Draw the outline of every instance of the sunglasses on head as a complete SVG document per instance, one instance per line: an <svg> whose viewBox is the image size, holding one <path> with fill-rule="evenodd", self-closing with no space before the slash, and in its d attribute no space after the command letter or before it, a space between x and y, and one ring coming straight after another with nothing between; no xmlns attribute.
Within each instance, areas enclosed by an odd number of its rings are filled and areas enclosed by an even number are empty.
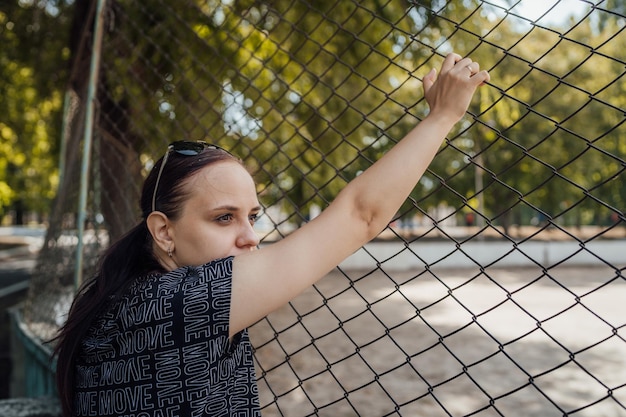
<svg viewBox="0 0 626 417"><path fill-rule="evenodd" d="M220 150L230 154L228 151L218 146L202 141L177 141L169 144L166 152L163 157L157 177L152 198L152 212L156 211L156 202L159 183L165 165L171 152L175 152L178 154L185 156L194 156L198 155L207 149Z"/></svg>

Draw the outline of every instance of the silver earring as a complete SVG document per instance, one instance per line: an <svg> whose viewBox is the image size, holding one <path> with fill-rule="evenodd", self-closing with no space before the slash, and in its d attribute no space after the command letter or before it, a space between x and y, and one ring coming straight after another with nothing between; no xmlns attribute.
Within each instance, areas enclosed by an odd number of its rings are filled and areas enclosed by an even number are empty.
<svg viewBox="0 0 626 417"><path fill-rule="evenodd" d="M173 251L172 251L171 247L168 247L167 253L170 258L172 258Z"/></svg>

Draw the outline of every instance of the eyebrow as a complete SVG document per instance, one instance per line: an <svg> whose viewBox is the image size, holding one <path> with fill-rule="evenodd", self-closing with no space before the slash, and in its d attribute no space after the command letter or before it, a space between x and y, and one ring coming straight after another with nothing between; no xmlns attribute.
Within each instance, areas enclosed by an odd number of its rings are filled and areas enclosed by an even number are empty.
<svg viewBox="0 0 626 417"><path fill-rule="evenodd" d="M239 208L235 206L227 205L222 205L224 206L219 206L211 209L211 211L240 211L240 208ZM253 207L251 211L261 211L262 209L261 205L256 205L258 206Z"/></svg>

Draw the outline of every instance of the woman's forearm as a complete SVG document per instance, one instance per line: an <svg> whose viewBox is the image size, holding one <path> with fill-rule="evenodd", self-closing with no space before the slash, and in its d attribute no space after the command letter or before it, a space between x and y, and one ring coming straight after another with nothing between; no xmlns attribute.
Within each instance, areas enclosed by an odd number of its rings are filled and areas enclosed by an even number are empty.
<svg viewBox="0 0 626 417"><path fill-rule="evenodd" d="M478 64L454 54L450 54L445 58L438 78L434 70L424 77L424 93L430 108L430 114L410 132L383 157L345 187L331 204L318 216L282 240L259 251L253 251L236 257L233 266L233 289L230 328L231 335L254 323L267 314L290 300L306 288L321 278L353 252L373 238L385 227L417 183L435 155L445 137L457 121L464 115L476 87L490 78L486 71L479 72Z"/></svg>
<svg viewBox="0 0 626 417"><path fill-rule="evenodd" d="M369 168L347 185L338 198L351 198L354 206L354 213L364 221L368 229L366 233L369 239L374 238L384 229L416 185L436 154L442 142L454 124L450 119L441 118L431 114L410 131L407 135L386 154Z"/></svg>
<svg viewBox="0 0 626 417"><path fill-rule="evenodd" d="M455 124L465 113L476 88L489 80L489 74L485 71L479 71L479 65L468 58L462 58L454 53L445 58L439 77L434 70L425 76L423 81L425 96L430 108L430 114L414 128L383 157L348 185L337 198L341 200L347 199L352 207L351 211L365 224L366 234L369 239L375 237L388 223L415 186L436 154L442 142Z"/></svg>

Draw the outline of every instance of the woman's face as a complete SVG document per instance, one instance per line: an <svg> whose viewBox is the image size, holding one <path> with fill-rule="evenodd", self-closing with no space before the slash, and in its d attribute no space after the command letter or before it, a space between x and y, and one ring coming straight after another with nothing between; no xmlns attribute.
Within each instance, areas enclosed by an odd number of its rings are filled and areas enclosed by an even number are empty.
<svg viewBox="0 0 626 417"><path fill-rule="evenodd" d="M189 197L185 202L179 219L171 222L172 226L170 235L173 241L173 258L178 266L200 265L216 259L237 255L255 249L260 241L252 226L261 209L258 199L253 179L244 167L235 161L222 161L201 169L189 179L185 185Z"/></svg>

